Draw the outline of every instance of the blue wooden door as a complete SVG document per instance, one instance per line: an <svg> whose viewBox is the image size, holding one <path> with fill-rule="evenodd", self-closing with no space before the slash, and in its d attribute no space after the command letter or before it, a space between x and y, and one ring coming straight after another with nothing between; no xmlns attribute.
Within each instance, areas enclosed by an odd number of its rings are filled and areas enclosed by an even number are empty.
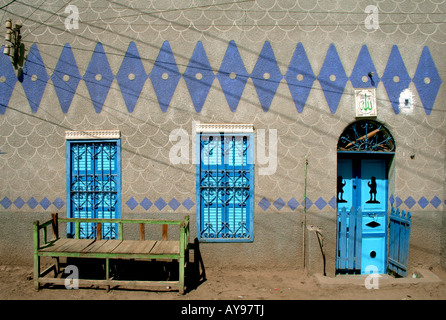
<svg viewBox="0 0 446 320"><path fill-rule="evenodd" d="M338 212L344 209L350 210L350 208L361 208L362 214L362 220L361 224L362 232L361 265L361 273L385 273L386 263L386 244L387 230L386 225L387 217L386 213L388 188L386 168L386 161L382 159L367 159L354 158L350 159L338 159L338 166L337 195L337 202Z"/></svg>

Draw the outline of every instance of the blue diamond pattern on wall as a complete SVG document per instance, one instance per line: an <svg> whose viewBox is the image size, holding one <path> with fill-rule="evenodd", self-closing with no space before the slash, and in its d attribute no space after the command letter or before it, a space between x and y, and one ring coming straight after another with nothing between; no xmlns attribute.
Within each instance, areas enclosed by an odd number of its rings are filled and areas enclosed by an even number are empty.
<svg viewBox="0 0 446 320"><path fill-rule="evenodd" d="M195 203L189 198L188 198L182 203L184 207L188 210L189 210L193 207Z"/></svg>
<svg viewBox="0 0 446 320"><path fill-rule="evenodd" d="M59 211L65 204L65 203L59 196L53 203L53 204Z"/></svg>
<svg viewBox="0 0 446 320"><path fill-rule="evenodd" d="M131 42L129 46L125 55L119 71L116 76L118 83L126 105L129 112L132 113L134 109L139 97L143 87L148 77L145 71L137 48L135 43Z"/></svg>
<svg viewBox="0 0 446 320"><path fill-rule="evenodd" d="M48 207L51 205L51 201L49 201L45 196L41 201L40 204L45 210L49 208Z"/></svg>
<svg viewBox="0 0 446 320"><path fill-rule="evenodd" d="M280 198L276 200L273 204L278 210L281 210L285 205L285 203L282 198Z"/></svg>
<svg viewBox="0 0 446 320"><path fill-rule="evenodd" d="M408 73L398 48L395 44L392 48L384 73L381 79L383 83L395 113L395 114L399 114L399 99L400 95L403 90L407 89L411 81Z"/></svg>
<svg viewBox="0 0 446 320"><path fill-rule="evenodd" d="M438 92L442 82L436 67L429 50L428 47L424 47L423 49L413 81L416 87L422 103L424 108L427 115L430 115Z"/></svg>
<svg viewBox="0 0 446 320"><path fill-rule="evenodd" d="M143 201L141 201L140 205L146 210L148 210L153 204L149 199L145 198L144 197Z"/></svg>
<svg viewBox="0 0 446 320"><path fill-rule="evenodd" d="M418 202L418 203L423 210L429 203L429 202L424 196L422 197L421 197L419 201Z"/></svg>
<svg viewBox="0 0 446 320"><path fill-rule="evenodd" d="M254 68L251 75L252 80L262 107L263 111L268 111L280 82L283 77L278 66L271 44L267 41L264 45Z"/></svg>
<svg viewBox="0 0 446 320"><path fill-rule="evenodd" d="M334 209L338 208L337 207L337 201L336 197L333 196L329 201L328 204Z"/></svg>
<svg viewBox="0 0 446 320"><path fill-rule="evenodd" d="M200 41L197 43L184 75L183 75L194 105L196 112L201 112L203 106L215 78L215 76L210 65L205 51L202 42Z"/></svg>
<svg viewBox="0 0 446 320"><path fill-rule="evenodd" d="M298 43L292 58L287 72L285 76L285 79L288 85L289 90L295 104L296 108L299 113L303 112L304 107L309 94L312 88L313 83L316 78L314 74L311 66L302 43Z"/></svg>
<svg viewBox="0 0 446 320"><path fill-rule="evenodd" d="M248 79L249 75L247 72L242 60L240 54L234 41L230 41L217 76L230 109L234 113L236 110Z"/></svg>
<svg viewBox="0 0 446 320"><path fill-rule="evenodd" d="M27 56L19 81L21 82L32 111L33 113L37 112L49 78L39 51L36 44L33 44Z"/></svg>
<svg viewBox="0 0 446 320"><path fill-rule="evenodd" d="M299 205L299 202L294 198L291 199L287 202L289 203L287 203L290 208L290 209L294 211Z"/></svg>
<svg viewBox="0 0 446 320"><path fill-rule="evenodd" d="M165 41L162 46L149 77L150 78L162 112L166 112L176 88L181 77L173 54L169 42Z"/></svg>
<svg viewBox="0 0 446 320"><path fill-rule="evenodd" d="M132 196L126 203L126 204L132 211L138 204L138 203Z"/></svg>
<svg viewBox="0 0 446 320"><path fill-rule="evenodd" d="M0 202L1 205L6 209L7 209L11 206L12 202L8 197L4 197Z"/></svg>
<svg viewBox="0 0 446 320"><path fill-rule="evenodd" d="M264 197L258 204L264 211L268 209L270 207L271 203Z"/></svg>
<svg viewBox="0 0 446 320"><path fill-rule="evenodd" d="M354 88L364 88L377 87L380 80L367 47L366 45L363 45L361 49L354 67L351 75L350 80ZM370 78L369 74L370 71L372 73Z"/></svg>
<svg viewBox="0 0 446 320"><path fill-rule="evenodd" d="M70 44L66 44L63 49L55 69L51 77L60 104L62 109L63 113L67 113L71 104L73 98L76 91L81 78Z"/></svg>
<svg viewBox="0 0 446 320"><path fill-rule="evenodd" d="M20 197L19 197L14 201L14 205L18 208L20 208L18 209L22 208L25 203L25 201Z"/></svg>
<svg viewBox="0 0 446 320"><path fill-rule="evenodd" d="M181 204L179 201L174 198L170 201L169 201L168 205L175 211Z"/></svg>
<svg viewBox="0 0 446 320"><path fill-rule="evenodd" d="M160 198L153 204L160 210L161 210L168 204L161 198Z"/></svg>
<svg viewBox="0 0 446 320"><path fill-rule="evenodd" d="M404 203L409 209L413 207L416 203L416 202L410 195L404 202Z"/></svg>
<svg viewBox="0 0 446 320"><path fill-rule="evenodd" d="M321 197L320 197L314 202L316 203L314 203L319 210L322 210L327 204L327 202Z"/></svg>
<svg viewBox="0 0 446 320"><path fill-rule="evenodd" d="M314 75L311 65L301 42L297 44L285 76L281 73L270 42L265 41L252 73L248 74L235 42L231 39L217 74L220 84L231 111L235 112L242 97L248 77L252 79L260 104L265 112L269 109L281 81L284 77L298 113L302 113L314 81L318 79L331 113L335 114L348 79L354 88L375 87L382 81L395 114L399 114L399 96L413 81L427 116L431 114L442 81L428 47L423 48L413 80L409 75L397 46L393 46L388 59L384 73L380 79L377 74L367 46L362 45L350 78L346 75L343 65L334 44L330 44L318 77ZM162 112L167 110L181 77L173 54L168 41L164 41L150 75L146 75L136 44L130 42L116 78L129 113L133 112L148 76L151 81ZM70 45L66 43L51 77L62 111L67 114L81 78L84 80L96 113L101 112L115 76L112 72L107 56L101 43L97 43L85 74L81 77ZM215 76L202 43L198 41L183 77L196 111L200 113L213 83ZM38 111L49 78L37 45L32 44L22 72L19 78L33 113ZM4 114L17 81L10 59L6 56L0 56L0 114ZM372 79L367 75L373 71Z"/></svg>
<svg viewBox="0 0 446 320"><path fill-rule="evenodd" d="M439 208L438 207L441 203L441 201L436 195L430 202L435 208Z"/></svg>
<svg viewBox="0 0 446 320"><path fill-rule="evenodd" d="M38 204L37 200L33 197L32 197L27 201L27 205L32 209L34 209Z"/></svg>
<svg viewBox="0 0 446 320"><path fill-rule="evenodd" d="M329 48L322 67L319 74L317 78L319 81L323 91L330 110L333 115L336 111L339 103L344 91L345 86L348 80L348 78L346 74L334 44L330 44Z"/></svg>
<svg viewBox="0 0 446 320"><path fill-rule="evenodd" d="M96 113L100 113L102 109L107 96L111 85L114 79L114 76L111 69L103 47L101 43L98 43L93 53L88 67L83 77L90 95Z"/></svg>
<svg viewBox="0 0 446 320"><path fill-rule="evenodd" d="M10 60L10 57L2 54L0 56L0 114L4 114L8 105L11 96L16 84L17 80L17 76L16 76ZM4 46L1 47L1 52L3 52Z"/></svg>

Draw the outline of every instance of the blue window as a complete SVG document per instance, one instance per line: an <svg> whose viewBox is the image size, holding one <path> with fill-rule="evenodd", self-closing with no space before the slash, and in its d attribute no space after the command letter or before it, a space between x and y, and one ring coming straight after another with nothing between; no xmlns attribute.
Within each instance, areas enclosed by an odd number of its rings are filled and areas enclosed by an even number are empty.
<svg viewBox="0 0 446 320"><path fill-rule="evenodd" d="M72 141L68 140L67 146L67 216L71 218L120 218L120 140L86 140ZM92 238L96 237L96 224L92 223L80 223L80 238ZM116 224L104 224L102 227L102 239L113 239L118 238L118 230ZM74 225L68 225L68 237L74 237Z"/></svg>
<svg viewBox="0 0 446 320"><path fill-rule="evenodd" d="M222 133L218 134L198 133L197 138L197 147L200 157L197 167L197 202L198 206L197 219L198 240L203 241L224 241L228 242L243 241L253 241L254 236L253 223L254 216L253 212L254 184L253 141L253 134L246 134Z"/></svg>

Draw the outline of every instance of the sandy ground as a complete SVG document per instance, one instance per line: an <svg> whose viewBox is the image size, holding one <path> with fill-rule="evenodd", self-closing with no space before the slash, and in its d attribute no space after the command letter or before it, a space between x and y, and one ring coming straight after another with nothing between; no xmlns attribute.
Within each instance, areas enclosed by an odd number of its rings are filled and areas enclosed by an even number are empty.
<svg viewBox="0 0 446 320"><path fill-rule="evenodd" d="M18 266L0 266L0 300L151 300L237 300L241 301L254 300L331 300L335 299L398 300L446 300L446 285L419 286L415 285L404 288L398 288L368 289L360 287L344 288L320 288L313 276L307 276L302 270L221 270L213 268L208 268L195 277L188 276L189 287L185 295L181 295L177 292L156 292L127 290L114 288L108 292L102 288L83 288L75 290L68 290L63 286L45 287L38 291L34 290L32 278L32 267ZM431 270L441 279L446 283L446 273L438 270Z"/></svg>

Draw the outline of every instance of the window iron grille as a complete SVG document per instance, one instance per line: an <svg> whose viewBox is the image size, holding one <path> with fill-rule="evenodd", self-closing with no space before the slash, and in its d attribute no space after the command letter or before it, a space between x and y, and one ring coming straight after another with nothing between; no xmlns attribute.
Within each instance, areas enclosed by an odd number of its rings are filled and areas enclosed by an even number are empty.
<svg viewBox="0 0 446 320"><path fill-rule="evenodd" d="M200 139L199 190L200 213L199 220L199 226L200 240L214 240L218 239L235 240L252 240L253 225L252 220L253 165L251 161L251 140L249 135L225 134L215 134L211 135L201 133Z"/></svg>
<svg viewBox="0 0 446 320"><path fill-rule="evenodd" d="M69 141L69 201L70 205L69 210L69 216L73 218L98 218L113 219L119 217L119 203L120 185L119 181L120 177L119 172L119 150L117 142L103 141L85 141L73 142ZM80 238L96 238L96 223L80 223ZM117 230L117 224L105 223L102 227L102 239L114 239L118 238ZM70 237L74 236L74 226L70 224L68 232Z"/></svg>

